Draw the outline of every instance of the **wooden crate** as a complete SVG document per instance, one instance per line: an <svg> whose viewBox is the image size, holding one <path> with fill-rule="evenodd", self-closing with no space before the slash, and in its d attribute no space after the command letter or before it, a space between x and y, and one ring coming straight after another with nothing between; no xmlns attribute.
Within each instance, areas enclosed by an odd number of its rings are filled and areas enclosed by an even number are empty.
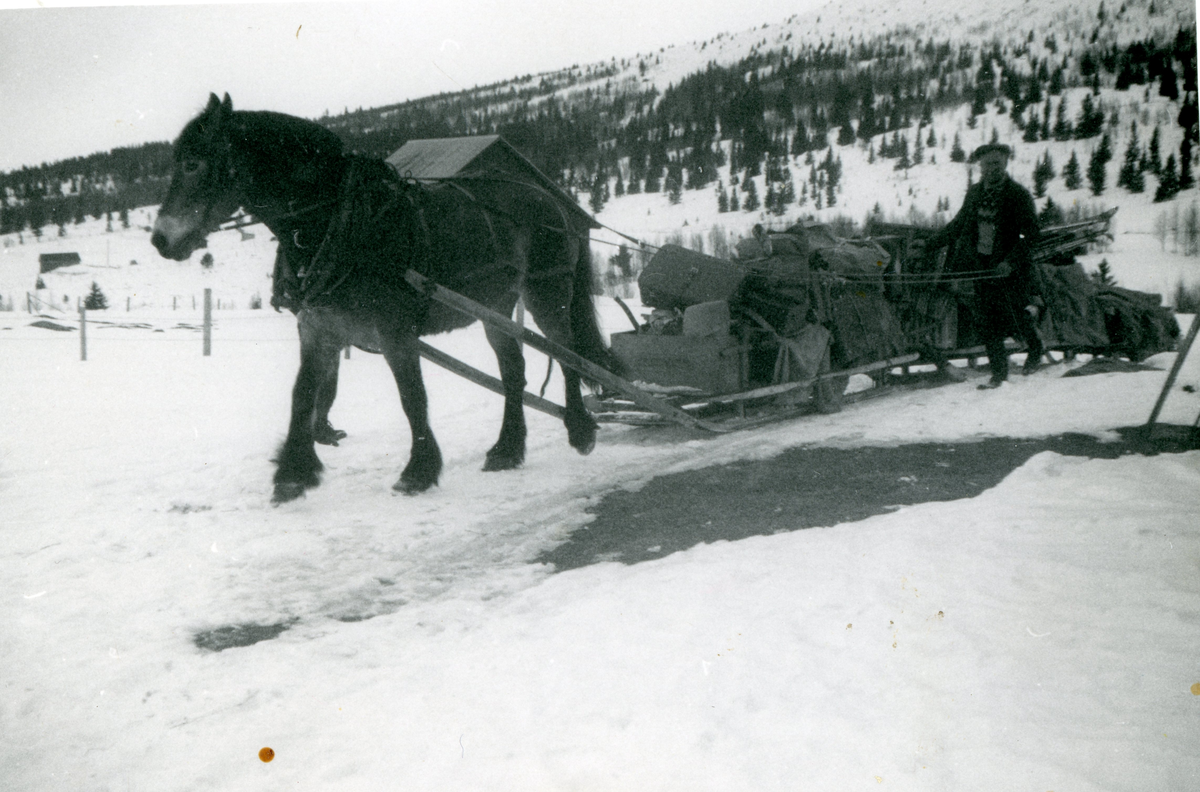
<svg viewBox="0 0 1200 792"><path fill-rule="evenodd" d="M611 349L614 355L627 366L627 379L665 386L684 386L698 389L706 394L724 394L737 392L746 388L745 356L746 348L733 335L658 335L627 332L612 334Z"/></svg>

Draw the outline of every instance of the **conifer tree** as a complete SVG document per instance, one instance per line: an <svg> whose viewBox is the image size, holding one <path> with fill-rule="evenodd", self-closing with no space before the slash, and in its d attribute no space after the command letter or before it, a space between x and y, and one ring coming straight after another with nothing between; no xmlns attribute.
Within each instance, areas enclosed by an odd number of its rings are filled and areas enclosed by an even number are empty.
<svg viewBox="0 0 1200 792"><path fill-rule="evenodd" d="M952 162L964 162L966 159L966 155L961 145L960 137L956 131L950 154L950 158Z"/></svg>
<svg viewBox="0 0 1200 792"><path fill-rule="evenodd" d="M1044 197L1046 185L1056 176L1048 148L1043 157L1038 160L1033 173L1034 186L1035 188L1034 193L1036 197Z"/></svg>
<svg viewBox="0 0 1200 792"><path fill-rule="evenodd" d="M760 206L760 201L758 197L756 185L754 179L747 177L744 181L745 196L742 205L742 209L748 212L757 210Z"/></svg>
<svg viewBox="0 0 1200 792"><path fill-rule="evenodd" d="M84 299L84 307L88 310L104 310L108 308L107 298L99 287L97 282L93 281L90 292Z"/></svg>
<svg viewBox="0 0 1200 792"><path fill-rule="evenodd" d="M1104 123L1104 111L1096 107L1093 102L1090 94L1085 94L1082 101L1080 112L1075 129L1074 134L1077 139L1085 139L1093 137L1101 133Z"/></svg>
<svg viewBox="0 0 1200 792"><path fill-rule="evenodd" d="M738 195L737 188L732 188L729 203L729 212L735 212L740 211L740 200Z"/></svg>
<svg viewBox="0 0 1200 792"><path fill-rule="evenodd" d="M597 170L591 184L589 194L589 206L594 214L600 213L604 207L605 203L604 196L607 181L601 168Z"/></svg>
<svg viewBox="0 0 1200 792"><path fill-rule="evenodd" d="M683 179L681 165L677 162L672 162L667 169L667 175L664 186L668 194L668 199L671 205L676 205L680 203L682 199Z"/></svg>
<svg viewBox="0 0 1200 792"><path fill-rule="evenodd" d="M1125 188L1133 193L1142 193L1145 187L1144 176L1140 167L1140 146L1138 140L1136 122L1132 122L1130 138L1122 166L1118 175L1117 186Z"/></svg>
<svg viewBox="0 0 1200 792"><path fill-rule="evenodd" d="M724 186L723 182L719 182L717 193L718 209L718 213L726 213L730 210L729 201L729 197Z"/></svg>
<svg viewBox="0 0 1200 792"><path fill-rule="evenodd" d="M1175 153L1171 153L1159 173L1159 183L1154 196L1154 202L1162 202L1172 199L1179 191L1179 180L1176 172Z"/></svg>
<svg viewBox="0 0 1200 792"><path fill-rule="evenodd" d="M894 168L897 171L903 170L907 171L912 165L910 158L907 138L901 138L900 143L900 148Z"/></svg>
<svg viewBox="0 0 1200 792"><path fill-rule="evenodd" d="M1099 146L1097 146L1090 159L1087 171L1088 182L1093 194L1097 196L1103 194L1106 184L1106 160Z"/></svg>
<svg viewBox="0 0 1200 792"><path fill-rule="evenodd" d="M657 167L651 167L647 174L645 181L644 188L644 193L657 193L660 189L660 185L661 169Z"/></svg>
<svg viewBox="0 0 1200 792"><path fill-rule="evenodd" d="M937 144L937 138L934 130L931 124L928 137L927 137L925 145L929 148L934 148Z"/></svg>
<svg viewBox="0 0 1200 792"><path fill-rule="evenodd" d="M1189 137L1185 136L1181 144L1180 151L1180 173L1178 182L1180 190L1185 190L1191 188L1195 183L1191 168L1192 150L1192 142Z"/></svg>
<svg viewBox="0 0 1200 792"><path fill-rule="evenodd" d="M1160 131L1157 124L1152 132L1152 136L1148 145L1148 169L1155 174L1159 174L1162 168L1162 163L1160 151Z"/></svg>
<svg viewBox="0 0 1200 792"><path fill-rule="evenodd" d="M1043 228L1063 223L1064 217L1060 208L1055 204L1051 198L1047 198L1046 206L1038 213L1039 226Z"/></svg>
<svg viewBox="0 0 1200 792"><path fill-rule="evenodd" d="M1036 111L1031 108L1029 112L1030 117L1026 124L1022 138L1024 142L1030 143L1038 141L1040 128Z"/></svg>
<svg viewBox="0 0 1200 792"><path fill-rule="evenodd" d="M1112 276L1110 266L1106 258L1099 262L1097 271L1090 274L1091 279L1099 286L1111 286L1116 285L1116 279Z"/></svg>
<svg viewBox="0 0 1200 792"><path fill-rule="evenodd" d="M1056 114L1055 122L1053 130L1053 136L1055 140L1060 141L1070 140L1073 136L1073 128L1071 123L1066 118L1066 96L1060 100Z"/></svg>
<svg viewBox="0 0 1200 792"><path fill-rule="evenodd" d="M918 165L924 163L924 149L922 140L920 134L917 134L912 157L912 165Z"/></svg>

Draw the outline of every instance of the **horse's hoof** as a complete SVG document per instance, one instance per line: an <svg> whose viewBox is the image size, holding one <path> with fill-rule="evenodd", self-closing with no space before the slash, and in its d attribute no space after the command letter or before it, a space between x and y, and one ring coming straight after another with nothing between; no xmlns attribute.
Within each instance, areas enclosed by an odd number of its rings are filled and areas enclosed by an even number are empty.
<svg viewBox="0 0 1200 792"><path fill-rule="evenodd" d="M279 505L296 499L303 496L305 492L305 488L302 484L291 482L283 482L275 485L272 501L273 505Z"/></svg>
<svg viewBox="0 0 1200 792"><path fill-rule="evenodd" d="M594 450L596 443L596 426L591 426L575 431L568 431L568 436L569 444L578 451L579 455L588 455Z"/></svg>
<svg viewBox="0 0 1200 792"><path fill-rule="evenodd" d="M346 431L336 429L326 422L324 426L318 428L314 431L313 436L314 441L321 444L337 447L340 440L345 438L347 435Z"/></svg>
<svg viewBox="0 0 1200 792"><path fill-rule="evenodd" d="M424 482L406 481L403 477L395 483L392 488L395 491L407 496L411 496L420 494L424 492L434 485L437 481Z"/></svg>
<svg viewBox="0 0 1200 792"><path fill-rule="evenodd" d="M485 472L492 472L516 469L520 467L524 461L524 453L517 453L509 454L498 452L489 452L486 457L484 467L481 469Z"/></svg>

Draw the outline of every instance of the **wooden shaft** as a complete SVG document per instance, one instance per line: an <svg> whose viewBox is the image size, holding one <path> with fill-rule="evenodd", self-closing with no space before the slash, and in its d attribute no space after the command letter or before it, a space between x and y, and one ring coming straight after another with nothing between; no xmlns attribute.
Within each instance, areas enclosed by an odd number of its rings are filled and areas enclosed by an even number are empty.
<svg viewBox="0 0 1200 792"><path fill-rule="evenodd" d="M414 288L433 299L463 312L549 356L574 369L585 376L621 393L640 406L684 425L724 433L726 428L695 417L646 393L629 382L584 358L576 353L540 335L517 324L510 319L464 296L444 288L411 269L406 272L406 279Z"/></svg>
<svg viewBox="0 0 1200 792"><path fill-rule="evenodd" d="M424 342L418 341L418 351L421 356L442 367L498 394L505 395L502 381L468 365ZM565 415L565 408L526 391L522 393L524 404L561 420Z"/></svg>
<svg viewBox="0 0 1200 792"><path fill-rule="evenodd" d="M86 361L87 359L86 308L81 305L79 309L80 333L80 343L81 361Z"/></svg>

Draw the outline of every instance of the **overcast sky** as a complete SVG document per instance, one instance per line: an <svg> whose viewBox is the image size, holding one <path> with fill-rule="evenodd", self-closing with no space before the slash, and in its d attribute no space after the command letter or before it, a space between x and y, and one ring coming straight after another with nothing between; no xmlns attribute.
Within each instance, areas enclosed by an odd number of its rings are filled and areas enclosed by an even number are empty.
<svg viewBox="0 0 1200 792"><path fill-rule="evenodd" d="M171 139L203 106L210 92L230 92L235 108L277 110L307 117L393 103L566 66L628 56L782 20L823 0L426 0L422 2L352 2L189 5L91 6L32 0L0 0L0 171L151 141Z"/></svg>

